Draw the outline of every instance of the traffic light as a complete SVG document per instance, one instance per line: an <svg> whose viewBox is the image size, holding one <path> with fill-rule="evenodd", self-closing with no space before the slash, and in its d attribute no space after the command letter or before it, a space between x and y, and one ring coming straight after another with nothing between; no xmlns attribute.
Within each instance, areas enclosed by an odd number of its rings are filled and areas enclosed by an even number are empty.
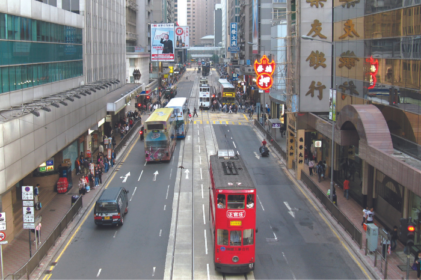
<svg viewBox="0 0 421 280"><path fill-rule="evenodd" d="M410 247L414 245L415 226L415 223L412 222L408 222L407 229L407 239L406 246Z"/></svg>
<svg viewBox="0 0 421 280"><path fill-rule="evenodd" d="M141 103L137 103L136 106L136 107L140 109L141 107Z"/></svg>

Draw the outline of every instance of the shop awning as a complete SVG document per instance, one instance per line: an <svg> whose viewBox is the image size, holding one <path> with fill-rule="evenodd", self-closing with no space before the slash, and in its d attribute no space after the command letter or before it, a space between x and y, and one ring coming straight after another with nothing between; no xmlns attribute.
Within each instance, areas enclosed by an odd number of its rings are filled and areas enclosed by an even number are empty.
<svg viewBox="0 0 421 280"><path fill-rule="evenodd" d="M126 84L126 85L108 94L107 99L107 111L110 112L118 113L121 110L129 103L132 98L138 94L143 91L143 86L140 84Z"/></svg>

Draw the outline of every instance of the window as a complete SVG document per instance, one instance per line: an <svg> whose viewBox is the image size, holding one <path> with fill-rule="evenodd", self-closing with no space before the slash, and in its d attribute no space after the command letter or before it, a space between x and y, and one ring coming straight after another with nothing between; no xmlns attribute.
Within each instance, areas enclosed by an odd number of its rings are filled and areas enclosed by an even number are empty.
<svg viewBox="0 0 421 280"><path fill-rule="evenodd" d="M228 195L228 209L244 209L245 200L245 196L243 195Z"/></svg>
<svg viewBox="0 0 421 280"><path fill-rule="evenodd" d="M255 207L254 204L254 196L253 194L249 194L248 196L247 194L247 208L250 209L251 209Z"/></svg>
<svg viewBox="0 0 421 280"><path fill-rule="evenodd" d="M78 14L80 13L79 8L79 0L62 0L62 8L65 10Z"/></svg>
<svg viewBox="0 0 421 280"><path fill-rule="evenodd" d="M44 3L52 6L57 7L57 0L36 0L36 1Z"/></svg>
<svg viewBox="0 0 421 280"><path fill-rule="evenodd" d="M254 241L254 230L252 229L248 229L243 231L243 245L253 245Z"/></svg>
<svg viewBox="0 0 421 280"><path fill-rule="evenodd" d="M163 124L148 124L147 129L150 130L163 130Z"/></svg>
<svg viewBox="0 0 421 280"><path fill-rule="evenodd" d="M228 245L228 230L218 229L217 232L217 245Z"/></svg>
<svg viewBox="0 0 421 280"><path fill-rule="evenodd" d="M230 246L241 246L241 231L237 230L239 231L231 231L230 234Z"/></svg>

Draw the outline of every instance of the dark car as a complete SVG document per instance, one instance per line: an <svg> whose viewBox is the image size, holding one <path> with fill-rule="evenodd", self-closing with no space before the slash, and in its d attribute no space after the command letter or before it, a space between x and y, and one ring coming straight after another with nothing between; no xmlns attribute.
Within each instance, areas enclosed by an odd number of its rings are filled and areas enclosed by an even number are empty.
<svg viewBox="0 0 421 280"><path fill-rule="evenodd" d="M122 187L114 188L105 189L100 196L96 202L94 210L94 216L95 224L99 226L104 225L124 225L124 216L128 211L128 198L127 196L128 190Z"/></svg>

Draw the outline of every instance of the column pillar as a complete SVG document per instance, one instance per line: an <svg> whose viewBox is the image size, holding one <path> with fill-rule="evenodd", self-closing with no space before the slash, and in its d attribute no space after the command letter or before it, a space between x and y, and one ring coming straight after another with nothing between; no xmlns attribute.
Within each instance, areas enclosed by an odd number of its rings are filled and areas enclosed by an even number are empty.
<svg viewBox="0 0 421 280"><path fill-rule="evenodd" d="M368 206L370 208L374 206L374 193L375 187L374 189L375 179L375 168L369 164L365 161L363 161L362 164L362 169L363 173L362 180L362 188L363 202L363 206L364 208Z"/></svg>

